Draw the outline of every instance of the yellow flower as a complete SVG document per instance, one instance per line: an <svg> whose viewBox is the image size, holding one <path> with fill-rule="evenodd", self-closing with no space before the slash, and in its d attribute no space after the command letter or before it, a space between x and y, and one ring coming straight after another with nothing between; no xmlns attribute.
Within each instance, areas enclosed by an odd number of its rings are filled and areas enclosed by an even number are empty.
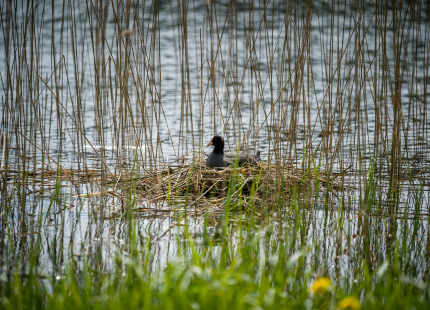
<svg viewBox="0 0 430 310"><path fill-rule="evenodd" d="M339 309L358 310L361 308L360 300L357 298L353 296L349 296L344 298L343 298L337 305Z"/></svg>
<svg viewBox="0 0 430 310"><path fill-rule="evenodd" d="M311 284L309 291L315 294L322 293L329 290L332 286L330 278L326 277L321 277L317 279Z"/></svg>

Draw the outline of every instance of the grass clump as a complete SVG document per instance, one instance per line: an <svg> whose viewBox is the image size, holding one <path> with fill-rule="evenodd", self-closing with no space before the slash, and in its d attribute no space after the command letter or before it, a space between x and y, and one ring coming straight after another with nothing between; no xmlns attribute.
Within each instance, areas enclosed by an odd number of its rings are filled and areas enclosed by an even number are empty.
<svg viewBox="0 0 430 310"><path fill-rule="evenodd" d="M262 227L247 224L243 221L235 239L227 235L218 240L210 238L203 244L198 244L190 237L180 244L176 254L163 267L159 263L157 268L153 269L151 253L135 244L138 249L133 256L119 253L113 257L111 268L98 268L94 262L84 258L78 263L74 260L69 261L61 275L43 277L36 272L36 266L32 265L27 275L17 270L6 279L0 281L0 304L2 309L125 309L129 308L174 309L314 309L412 309L425 309L430 301L428 282L416 282L407 277L397 257L385 262L371 273L363 261L351 258L352 266L344 274L333 271L324 264L317 264L310 254L314 250L306 245L290 248L290 230L281 232L268 223ZM272 234L276 234L285 241L281 243Z"/></svg>

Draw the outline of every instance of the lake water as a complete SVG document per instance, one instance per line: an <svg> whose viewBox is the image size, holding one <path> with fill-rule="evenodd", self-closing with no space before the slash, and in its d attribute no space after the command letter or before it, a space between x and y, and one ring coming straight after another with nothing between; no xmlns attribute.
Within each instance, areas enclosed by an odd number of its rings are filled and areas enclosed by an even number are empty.
<svg viewBox="0 0 430 310"><path fill-rule="evenodd" d="M230 150L240 143L246 151L261 150L263 160L280 163L286 154L287 164L300 165L304 152L314 151L322 157L323 167L328 169L334 153L333 170L340 171L352 164L348 182L357 188L350 191L349 234L357 234L358 189L373 157L378 163L382 196L386 195L395 116L393 104L396 91L401 112L401 150L405 179L410 169L414 177L405 183L400 197L402 214L414 212L410 189L422 184L423 197L418 210L423 218L419 232L427 236L429 207L429 94L429 20L424 10L408 10L406 6L395 15L392 8L379 7L377 12L371 3L358 7L335 7L320 1L309 7L303 3L267 2L229 3L222 1L194 1L180 5L167 1L122 3L117 7L80 1L66 2L64 8L60 3L47 1L14 7L3 4L0 67L3 88L1 105L3 118L1 130L9 137L9 160L16 169L10 173L17 176L23 162L30 167L42 167L41 158L55 167L47 154L67 168L101 170L106 162L110 172L128 171L136 160L142 174L184 156L189 161L202 150L208 154L211 150L204 147L214 134L223 135ZM15 236L20 235L20 226L31 232L43 225L43 243L57 246L59 253L66 252L72 240L76 253L89 253L95 244L101 245L106 255L117 250L126 239L127 227L122 221L118 200L110 198L83 199L75 195L102 191L97 183L76 186L64 181L61 193L64 205L52 203L52 190L43 195L28 195L25 221L15 218ZM175 234L180 232L173 217L157 217L151 212L136 215L136 226L158 249L159 260L164 262L175 246ZM314 224L308 235L318 236L329 214L317 206L309 215ZM188 223L198 238L202 220L197 218ZM326 257L336 257L329 237ZM118 212L110 218L101 209ZM29 193L39 188L37 184L27 189ZM53 258L45 260L48 265L58 260ZM339 216L335 206L330 216ZM331 140L325 130L332 130ZM47 186L56 184L47 180Z"/></svg>

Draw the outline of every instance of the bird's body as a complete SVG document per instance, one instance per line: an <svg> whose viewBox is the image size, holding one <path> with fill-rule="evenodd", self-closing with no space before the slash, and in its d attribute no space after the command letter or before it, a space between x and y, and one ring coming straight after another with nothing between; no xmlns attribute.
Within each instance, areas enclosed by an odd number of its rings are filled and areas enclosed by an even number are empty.
<svg viewBox="0 0 430 310"><path fill-rule="evenodd" d="M227 167L234 164L237 158L237 165L241 166L247 163L254 164L261 160L260 156L260 152L258 152L254 155L247 154L242 152L237 153L235 152L224 152L224 139L220 136L213 136L211 140L207 146L214 145L214 149L208 156L206 163L206 167Z"/></svg>

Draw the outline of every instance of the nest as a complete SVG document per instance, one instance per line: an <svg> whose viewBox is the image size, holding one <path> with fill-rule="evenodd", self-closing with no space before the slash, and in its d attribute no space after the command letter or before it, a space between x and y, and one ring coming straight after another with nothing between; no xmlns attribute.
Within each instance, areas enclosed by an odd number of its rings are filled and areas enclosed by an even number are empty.
<svg viewBox="0 0 430 310"><path fill-rule="evenodd" d="M285 167L265 162L260 162L254 165L247 164L242 167L214 168L207 168L204 159L198 158L194 162L181 165L167 165L152 173L147 171L131 178L130 171L123 171L118 175L105 174L103 178L100 170L84 170L64 169L56 170L40 169L27 173L28 177L32 176L35 183L45 178L55 180L59 178L68 180L72 184L79 184L90 182L99 186L100 192L79 194L73 197L85 197L114 196L125 202L129 199L131 191L140 203L134 208L137 212L150 210L161 211L162 207L182 206L187 207L193 206L197 208L210 206L214 210L222 210L225 205L232 207L246 208L250 206L274 207L293 198L308 201L316 196L317 192L330 181L330 191L337 191L341 186L336 185L335 179L346 172L347 168L343 172L329 175L323 171L305 170L295 167ZM56 188L56 183L51 186L45 185L45 191ZM9 169L10 178L15 170ZM15 172L14 177L20 176Z"/></svg>
<svg viewBox="0 0 430 310"><path fill-rule="evenodd" d="M220 205L229 204L245 206L251 202L255 205L260 205L263 200L266 207L279 203L279 198L285 201L294 196L302 199L314 193L315 185L315 175L312 170L306 173L301 169L296 167L282 167L262 161L256 165L246 165L242 167L214 168L207 168L203 159L198 159L194 162L184 165L170 166L154 175L139 176L137 190L147 204L167 203L169 205L182 202L188 205ZM317 181L324 184L327 178L323 175L319 175Z"/></svg>

